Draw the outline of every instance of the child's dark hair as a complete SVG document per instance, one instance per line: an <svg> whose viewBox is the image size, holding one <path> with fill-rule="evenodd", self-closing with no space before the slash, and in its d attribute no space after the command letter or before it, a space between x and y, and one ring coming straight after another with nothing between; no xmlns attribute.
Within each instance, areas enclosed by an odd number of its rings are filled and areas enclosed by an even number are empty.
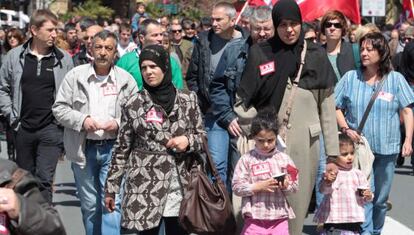
<svg viewBox="0 0 414 235"><path fill-rule="evenodd" d="M352 145L354 148L354 143L351 138L348 135L341 133L339 135L339 145L340 147L346 145Z"/></svg>
<svg viewBox="0 0 414 235"><path fill-rule="evenodd" d="M250 137L253 137L257 135L260 131L264 130L273 131L277 136L279 127L277 118L277 114L274 108L270 107L267 107L258 112L257 116L252 120L251 131L250 130L251 134Z"/></svg>

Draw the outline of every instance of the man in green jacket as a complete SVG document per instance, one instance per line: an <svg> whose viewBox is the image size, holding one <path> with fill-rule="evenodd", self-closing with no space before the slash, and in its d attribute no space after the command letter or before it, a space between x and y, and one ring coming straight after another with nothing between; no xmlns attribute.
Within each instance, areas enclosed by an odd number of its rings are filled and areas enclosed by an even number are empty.
<svg viewBox="0 0 414 235"><path fill-rule="evenodd" d="M142 48L146 46L152 44L161 44L163 37L162 31L160 23L155 20L151 19L146 19L141 23L138 36ZM137 83L138 89L142 91L143 85L141 73L139 66L139 59L140 49L138 48L133 51L122 56L118 61L116 65L124 69L130 73L134 78ZM174 85L177 89L183 89L183 81L181 69L177 61L170 56L171 65L172 71L172 81Z"/></svg>

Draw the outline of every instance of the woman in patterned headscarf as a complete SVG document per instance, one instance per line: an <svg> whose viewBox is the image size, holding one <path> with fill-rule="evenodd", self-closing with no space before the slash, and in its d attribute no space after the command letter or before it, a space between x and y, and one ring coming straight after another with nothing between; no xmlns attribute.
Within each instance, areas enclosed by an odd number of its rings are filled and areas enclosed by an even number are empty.
<svg viewBox="0 0 414 235"><path fill-rule="evenodd" d="M191 159L188 153L202 150L202 138L205 134L196 94L178 90L173 86L171 76L171 67L168 52L160 45L151 45L144 48L140 55L140 66L144 82L144 89L130 99L124 106L120 129L106 185L106 206L110 212L114 206L114 194L120 192L121 182L125 177L124 195L122 203L122 234L157 234L162 220L166 227L166 234L188 234L179 226L178 219L179 208L187 182L187 172L184 167L185 162Z"/></svg>

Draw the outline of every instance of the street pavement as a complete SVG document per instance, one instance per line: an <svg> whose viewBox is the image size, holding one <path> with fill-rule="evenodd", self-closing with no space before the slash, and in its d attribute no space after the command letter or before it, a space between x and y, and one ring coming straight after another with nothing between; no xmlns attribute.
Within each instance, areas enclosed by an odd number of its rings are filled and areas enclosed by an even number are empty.
<svg viewBox="0 0 414 235"><path fill-rule="evenodd" d="M390 198L393 206L391 211L388 212L382 235L414 235L414 177L407 158L405 165L401 168L397 168ZM76 190L72 173L69 162L66 160L64 161L59 161L55 181L54 204L60 214L66 229L68 235L81 235L85 234L83 227L79 201L76 196ZM316 234L315 230L316 226L312 222L313 216L311 213L306 220L303 232L307 235L312 235ZM1 152L0 157L6 158L6 147L4 141L1 144Z"/></svg>

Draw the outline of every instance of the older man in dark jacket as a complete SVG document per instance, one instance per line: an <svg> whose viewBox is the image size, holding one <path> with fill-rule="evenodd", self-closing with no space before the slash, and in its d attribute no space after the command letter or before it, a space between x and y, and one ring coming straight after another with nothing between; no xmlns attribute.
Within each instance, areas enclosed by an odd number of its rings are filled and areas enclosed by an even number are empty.
<svg viewBox="0 0 414 235"><path fill-rule="evenodd" d="M23 235L31 235L35 234L42 235L65 235L66 233L61 220L57 212L42 196L38 188L39 184L30 173L21 169L16 174L18 167L14 162L0 158L0 215L7 215L8 219L7 224L7 228L10 232L10 234ZM11 188L8 187L14 184Z"/></svg>

